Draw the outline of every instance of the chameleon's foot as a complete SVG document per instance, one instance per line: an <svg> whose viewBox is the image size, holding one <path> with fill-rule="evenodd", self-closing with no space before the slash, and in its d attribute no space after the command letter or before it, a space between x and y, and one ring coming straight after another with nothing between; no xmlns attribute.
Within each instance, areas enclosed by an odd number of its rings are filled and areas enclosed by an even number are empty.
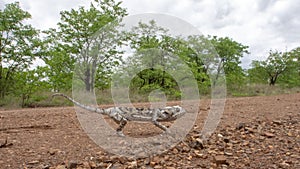
<svg viewBox="0 0 300 169"><path fill-rule="evenodd" d="M164 131L166 135L167 133L168 135L172 133L171 132L169 128L168 128Z"/></svg>
<svg viewBox="0 0 300 169"><path fill-rule="evenodd" d="M122 131L117 131L117 135L121 137L125 137L125 136Z"/></svg>

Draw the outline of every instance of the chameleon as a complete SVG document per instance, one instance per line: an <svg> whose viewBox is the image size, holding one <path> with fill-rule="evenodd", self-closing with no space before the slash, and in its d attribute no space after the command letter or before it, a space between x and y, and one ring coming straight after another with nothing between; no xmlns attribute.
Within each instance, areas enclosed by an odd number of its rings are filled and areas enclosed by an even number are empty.
<svg viewBox="0 0 300 169"><path fill-rule="evenodd" d="M169 132L167 127L160 123L161 122L170 122L180 118L181 117L186 113L186 110L182 107L177 105L175 106L169 106L162 108L143 108L121 107L111 107L106 109L88 106L80 103L76 101L72 98L62 93L56 93L52 95L52 97L59 96L63 97L72 102L76 105L86 110L91 112L95 112L100 114L109 116L111 118L118 124L119 124L118 128L116 129L116 133L120 136L124 136L123 131L124 128L129 121L140 122L151 122L157 127L161 129L166 132Z"/></svg>

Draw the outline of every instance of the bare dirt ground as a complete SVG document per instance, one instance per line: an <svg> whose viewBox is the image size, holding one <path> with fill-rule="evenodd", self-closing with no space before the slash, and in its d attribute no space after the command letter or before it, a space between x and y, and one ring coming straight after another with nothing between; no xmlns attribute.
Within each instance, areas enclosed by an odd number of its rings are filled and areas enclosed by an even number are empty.
<svg viewBox="0 0 300 169"><path fill-rule="evenodd" d="M153 168L157 169L164 168L170 169L181 168L293 168L295 169L300 168L300 93L295 94L263 97L227 98L225 110L220 123L217 129L207 141L202 141L199 134L205 118L210 107L210 100L201 100L201 105L199 115L193 130L187 135L185 140L181 142L176 146L162 154L142 159L134 159L117 156L104 151L89 138L82 129L76 117L76 114L73 107L57 108L45 108L10 110L4 110L0 111L0 169L13 168L13 169L22 168L38 168L47 169L82 168L108 169L119 168ZM133 124L129 124L125 129L125 134L134 137L143 136L143 133L159 134L161 130L156 130L154 126L140 129Z"/></svg>

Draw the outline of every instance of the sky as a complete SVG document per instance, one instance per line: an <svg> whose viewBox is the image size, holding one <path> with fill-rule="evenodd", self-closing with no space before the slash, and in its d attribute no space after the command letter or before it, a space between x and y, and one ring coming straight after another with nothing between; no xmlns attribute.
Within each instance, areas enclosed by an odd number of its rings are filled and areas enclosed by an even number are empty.
<svg viewBox="0 0 300 169"><path fill-rule="evenodd" d="M188 22L197 28L205 35L215 35L219 37L229 37L238 42L248 46L250 54L245 56L242 60L243 67L248 67L252 60L262 60L266 58L270 49L286 52L300 46L300 5L299 0L123 0L122 7L125 7L130 15L146 13L160 13L175 16ZM60 11L67 10L81 6L89 6L91 0L19 0L21 7L32 15L32 19L28 22L35 27L43 30L55 27L60 20ZM14 2L13 0L0 0L0 8L2 9L4 4Z"/></svg>

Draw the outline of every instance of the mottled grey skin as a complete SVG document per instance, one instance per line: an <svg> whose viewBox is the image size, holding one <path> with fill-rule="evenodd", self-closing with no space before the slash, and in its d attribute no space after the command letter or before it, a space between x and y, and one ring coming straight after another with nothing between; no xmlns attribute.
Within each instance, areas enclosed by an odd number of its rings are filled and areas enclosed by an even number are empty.
<svg viewBox="0 0 300 169"><path fill-rule="evenodd" d="M156 108L152 109L148 108L139 108L117 107L113 107L105 109L98 108L85 105L78 102L66 95L61 93L57 93L52 95L52 97L59 96L65 97L67 99L72 102L76 105L86 110L97 113L107 115L120 125L119 126L116 131L118 135L123 136L124 136L122 132L123 128L124 128L128 121L147 122L151 122L156 126L165 131L168 131L168 128L160 123L158 122L167 122L174 121L179 118L183 116L186 112L185 109L179 106L170 106L162 108Z"/></svg>

